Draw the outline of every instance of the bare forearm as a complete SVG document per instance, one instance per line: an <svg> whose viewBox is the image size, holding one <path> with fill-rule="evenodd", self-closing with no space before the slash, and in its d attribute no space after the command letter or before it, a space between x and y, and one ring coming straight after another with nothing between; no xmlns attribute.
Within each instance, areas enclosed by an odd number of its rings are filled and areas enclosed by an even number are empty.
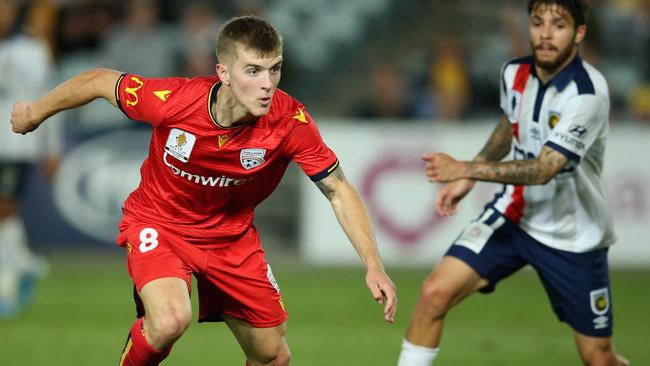
<svg viewBox="0 0 650 366"><path fill-rule="evenodd" d="M84 72L64 82L33 103L33 110L38 120L42 121L61 111L78 107L88 103L97 98L104 98L112 104L116 106L116 101L114 93L115 84L120 76L119 72L106 69L96 69Z"/></svg>
<svg viewBox="0 0 650 366"><path fill-rule="evenodd" d="M534 185L546 183L550 178L546 171L537 159L501 162L470 162L466 164L466 178L483 181L497 182L499 183L519 185Z"/></svg>
<svg viewBox="0 0 650 366"><path fill-rule="evenodd" d="M359 195L353 187L347 181L345 176L340 166L333 171L331 175L316 183L316 185L330 202L334 211L336 217L346 235L366 266L370 268L372 267L383 270L383 266L380 260L369 218L365 207Z"/></svg>
<svg viewBox="0 0 650 366"><path fill-rule="evenodd" d="M524 185L530 185L545 184L550 180L564 168L569 160L562 154L551 148L545 146L542 149L538 158L534 159L500 162L467 162L463 164L464 169L462 169L467 178L478 180L496 182L507 184Z"/></svg>
<svg viewBox="0 0 650 366"><path fill-rule="evenodd" d="M344 189L337 190L336 194L330 200L336 217L346 235L366 266L383 269L376 245L368 214L364 205L357 192L350 186Z"/></svg>
<svg viewBox="0 0 650 366"><path fill-rule="evenodd" d="M510 151L513 134L512 127L510 123L505 116L503 116L491 135L488 141L483 148L475 158L474 162L497 162L502 160L508 153Z"/></svg>

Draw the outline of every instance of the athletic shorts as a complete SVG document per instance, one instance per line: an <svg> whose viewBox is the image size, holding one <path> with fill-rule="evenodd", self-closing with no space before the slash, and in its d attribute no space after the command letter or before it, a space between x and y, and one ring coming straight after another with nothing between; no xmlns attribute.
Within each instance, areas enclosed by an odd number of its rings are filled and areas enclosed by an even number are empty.
<svg viewBox="0 0 650 366"><path fill-rule="evenodd" d="M19 198L22 194L23 189L26 185L27 176L32 165L27 163L17 163L0 163L0 198Z"/></svg>
<svg viewBox="0 0 650 366"><path fill-rule="evenodd" d="M280 294L280 290L269 265L265 260L257 230L252 226L242 238L225 247L216 249L205 249L189 243L179 236L157 225L143 224L130 224L123 228L117 239L118 244L126 248L127 252L128 271L135 285L134 295L139 318L144 315L144 309L138 294L145 285L153 280L166 277L182 278L191 292L191 274L196 278L199 300L199 322L223 321L222 314L228 316L244 320L256 328L272 327L283 323L288 318Z"/></svg>
<svg viewBox="0 0 650 366"><path fill-rule="evenodd" d="M567 323L577 332L588 336L599 337L608 337L612 335L613 319L607 256L608 248L581 253L558 250L545 245L535 239L496 210L488 207L478 219L469 224L445 254L463 260L482 277L488 281L488 285L479 291L485 293L494 291L496 284L528 264L536 270L545 288L553 309L559 320Z"/></svg>

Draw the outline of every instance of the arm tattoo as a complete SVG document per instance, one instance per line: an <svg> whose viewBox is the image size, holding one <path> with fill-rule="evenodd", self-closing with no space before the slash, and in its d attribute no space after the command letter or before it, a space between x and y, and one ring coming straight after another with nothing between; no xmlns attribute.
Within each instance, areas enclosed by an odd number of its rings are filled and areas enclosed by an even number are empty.
<svg viewBox="0 0 650 366"><path fill-rule="evenodd" d="M499 162L489 162L474 164L470 164L468 168L469 177L479 180L498 182L506 184L525 185L529 185L544 184L556 175L567 163L567 158L559 153L550 148L543 148L539 158L535 159L511 161L501 163Z"/></svg>
<svg viewBox="0 0 650 366"><path fill-rule="evenodd" d="M492 133L488 141L474 160L478 162L497 162L504 158L508 153L510 151L513 134L512 126L506 117L502 117L500 121Z"/></svg>
<svg viewBox="0 0 650 366"><path fill-rule="evenodd" d="M315 183L319 189L328 199L332 198L335 192L335 184L339 182L346 182L346 177L339 163L339 166L328 176Z"/></svg>

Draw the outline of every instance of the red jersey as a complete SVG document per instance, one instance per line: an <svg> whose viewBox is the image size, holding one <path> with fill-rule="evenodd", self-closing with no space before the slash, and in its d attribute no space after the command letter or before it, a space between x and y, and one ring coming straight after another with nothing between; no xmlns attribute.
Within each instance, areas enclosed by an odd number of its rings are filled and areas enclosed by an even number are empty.
<svg viewBox="0 0 650 366"><path fill-rule="evenodd" d="M274 93L269 113L244 125L228 128L218 125L209 111L221 84L217 77L151 79L127 74L121 77L116 86L118 105L128 118L149 123L153 128L148 157L140 167L141 181L139 187L129 195L124 204L121 228L133 222L156 223L180 235L190 243L212 247L222 246L238 239L252 226L254 207L270 195L280 181L290 161L294 160L313 181L318 181L331 173L339 163L335 154L325 145L316 126L302 104L279 89Z"/></svg>

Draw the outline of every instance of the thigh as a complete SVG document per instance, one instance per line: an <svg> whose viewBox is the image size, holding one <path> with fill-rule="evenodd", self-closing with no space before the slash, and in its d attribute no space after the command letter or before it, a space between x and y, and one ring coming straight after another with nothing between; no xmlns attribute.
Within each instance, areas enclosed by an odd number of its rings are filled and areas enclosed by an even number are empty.
<svg viewBox="0 0 650 366"><path fill-rule="evenodd" d="M255 364L266 364L277 359L289 359L289 349L285 339L286 327L285 322L273 327L263 328L255 327L243 320L234 318L224 315L224 319L240 345L247 358Z"/></svg>
<svg viewBox="0 0 650 366"><path fill-rule="evenodd" d="M445 255L457 258L465 263L483 279L487 282L485 286L481 287L480 291L485 293L492 292L498 282L522 268L527 263L520 253L520 247L524 240L522 230L502 216L498 211L488 208L479 218L468 225L454 242Z"/></svg>
<svg viewBox="0 0 650 366"><path fill-rule="evenodd" d="M611 336L613 327L612 306L607 257L607 249L603 249L585 253L575 253L562 251L539 244L534 254L533 265L536 269L544 285L555 313L560 321L566 321L576 332L589 337L606 338Z"/></svg>
<svg viewBox="0 0 650 366"><path fill-rule="evenodd" d="M196 251L199 256L202 250L193 248L179 237L155 225L143 224L134 224L124 228L117 239L118 244L126 248L127 254L128 271L133 280L137 293L141 292L142 288L151 281L161 278L174 277L184 280L188 289L191 289L191 274L197 261L192 252Z"/></svg>
<svg viewBox="0 0 650 366"><path fill-rule="evenodd" d="M191 306L189 290L184 279L173 277L166 277L157 279L145 284L139 293L144 309L147 318L157 318L170 315L175 316L183 316L187 317L191 312Z"/></svg>

